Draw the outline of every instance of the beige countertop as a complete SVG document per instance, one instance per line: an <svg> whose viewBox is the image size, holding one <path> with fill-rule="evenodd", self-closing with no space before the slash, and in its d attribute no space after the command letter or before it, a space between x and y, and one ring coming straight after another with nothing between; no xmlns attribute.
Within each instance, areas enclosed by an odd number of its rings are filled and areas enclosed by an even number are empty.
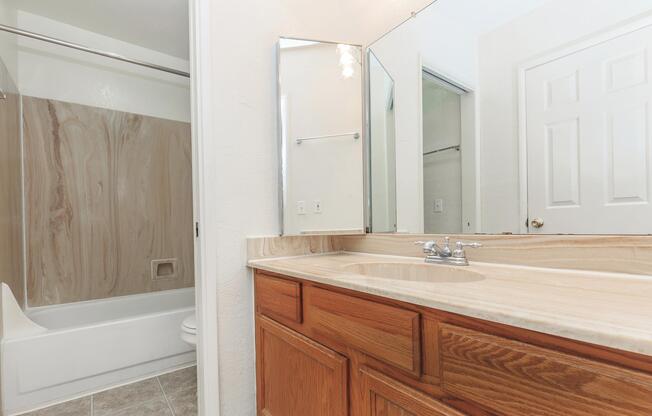
<svg viewBox="0 0 652 416"><path fill-rule="evenodd" d="M473 262L468 267L428 265L433 268L453 268L482 274L481 279L454 279L456 271L451 271L453 278L435 282L415 276L402 279L375 277L359 274L360 263L388 263L389 270L399 267L395 263L423 265L423 259L418 258L352 253L333 253L327 254L253 260L248 263L250 267L338 287L349 289L459 314L604 346L652 356L652 276L541 268Z"/></svg>

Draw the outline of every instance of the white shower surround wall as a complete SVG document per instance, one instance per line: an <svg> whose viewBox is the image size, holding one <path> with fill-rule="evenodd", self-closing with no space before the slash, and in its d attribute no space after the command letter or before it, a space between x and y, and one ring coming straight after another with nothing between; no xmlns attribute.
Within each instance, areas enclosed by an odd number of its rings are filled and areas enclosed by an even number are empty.
<svg viewBox="0 0 652 416"><path fill-rule="evenodd" d="M194 312L194 288L190 288L31 309L24 315L12 299L8 299L8 288L3 288L2 316L14 318L4 322L4 337L0 344L3 408L7 416L98 391L193 364L196 360L195 349L180 340L180 326L184 318Z"/></svg>

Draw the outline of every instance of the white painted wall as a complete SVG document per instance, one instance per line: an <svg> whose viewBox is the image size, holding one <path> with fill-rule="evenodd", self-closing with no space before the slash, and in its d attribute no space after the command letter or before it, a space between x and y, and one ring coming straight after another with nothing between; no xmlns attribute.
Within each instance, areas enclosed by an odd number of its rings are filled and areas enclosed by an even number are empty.
<svg viewBox="0 0 652 416"><path fill-rule="evenodd" d="M218 366L204 368L208 388L205 392L205 415L218 415L215 405L218 396L221 416L255 415L254 345L252 279L246 264L246 236L273 235L279 232L277 195L276 52L275 46L279 36L330 40L353 44L367 44L423 6L428 1L358 0L313 1L297 0L244 0L236 2L216 2L209 0L195 0L200 2L198 21L200 65L196 82L200 85L196 128L201 129L197 145L198 159L197 170L201 231L199 244L204 288L215 288L214 299L210 293L203 293L205 304L216 305L217 339L209 341L219 346ZM219 395L215 390L217 384L213 377L219 373ZM217 351L206 351L207 358Z"/></svg>
<svg viewBox="0 0 652 416"><path fill-rule="evenodd" d="M20 4L20 10L42 16L130 43L185 59L189 57L189 19L188 0L120 0L100 1L78 0L18 0Z"/></svg>
<svg viewBox="0 0 652 416"><path fill-rule="evenodd" d="M287 160L286 197L287 206L284 212L284 234L292 235L318 232L353 231L362 232L364 228L363 151L362 140L351 136L296 143L297 138L352 132L363 133L362 107L363 103L361 49L353 52L360 61L354 65L354 75L349 78L343 77L336 44L317 43L306 46L280 49L280 72L281 93L287 108L284 118L284 128L287 134L286 153ZM297 208L298 200L305 204L305 214L299 214ZM321 212L315 212L315 204L319 201Z"/></svg>
<svg viewBox="0 0 652 416"><path fill-rule="evenodd" d="M482 231L488 233L519 232L519 202L517 65L537 56L641 14L652 11L652 5L649 0L596 1L590 0L550 0L543 6L530 13L486 34L479 39L479 129L481 140L480 160ZM554 21L554 30L549 29Z"/></svg>
<svg viewBox="0 0 652 416"><path fill-rule="evenodd" d="M0 36L0 89L6 92L11 88L16 88L15 82L17 67L16 63L17 59L17 47L15 37L1 31ZM10 25L16 25L16 9L13 1L4 1L0 3L0 23ZM0 416L3 416L3 402L2 389L0 388ZM0 323L3 323L3 301L0 295ZM0 340L3 336L3 325L0 325ZM7 289L0 287L0 292L4 293ZM0 387L2 386L2 381L0 377ZM10 91L15 93L17 91Z"/></svg>
<svg viewBox="0 0 652 416"><path fill-rule="evenodd" d="M90 54L26 38L18 38L18 84L21 94L147 115L186 122L190 120L190 102L189 79ZM188 61L65 24L20 10L17 16L18 26L23 29L96 48L117 53L133 58L187 71L189 66Z"/></svg>

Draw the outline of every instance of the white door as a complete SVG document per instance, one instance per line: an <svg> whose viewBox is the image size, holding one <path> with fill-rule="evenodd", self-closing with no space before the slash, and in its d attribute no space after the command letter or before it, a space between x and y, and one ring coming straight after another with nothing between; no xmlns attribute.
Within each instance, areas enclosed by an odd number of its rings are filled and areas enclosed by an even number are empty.
<svg viewBox="0 0 652 416"><path fill-rule="evenodd" d="M652 233L651 176L652 147L650 130L652 87L650 83L652 71L649 61L652 43L652 27L648 26L551 61L526 71L525 76L525 116L526 122L529 231L533 233L600 233L604 234L623 233L645 234ZM544 224L539 228L535 228L535 218Z"/></svg>

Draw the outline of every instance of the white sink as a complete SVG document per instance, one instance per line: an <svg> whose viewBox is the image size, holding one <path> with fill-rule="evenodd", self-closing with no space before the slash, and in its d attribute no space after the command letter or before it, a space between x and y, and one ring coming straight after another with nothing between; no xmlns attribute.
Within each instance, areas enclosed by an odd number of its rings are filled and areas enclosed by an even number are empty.
<svg viewBox="0 0 652 416"><path fill-rule="evenodd" d="M465 266L451 266L427 264L392 262L374 262L372 263L355 263L344 266L345 271L357 274L386 279L415 282L450 283L459 283L480 281L486 278L480 273L466 269Z"/></svg>

